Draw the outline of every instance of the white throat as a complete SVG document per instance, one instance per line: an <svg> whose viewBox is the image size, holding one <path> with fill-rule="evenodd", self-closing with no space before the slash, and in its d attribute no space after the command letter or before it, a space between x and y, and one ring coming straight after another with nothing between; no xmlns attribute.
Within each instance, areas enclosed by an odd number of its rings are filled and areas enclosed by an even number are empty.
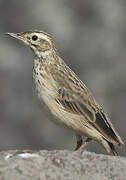
<svg viewBox="0 0 126 180"><path fill-rule="evenodd" d="M40 52L42 51L37 51L36 54L40 59L42 57L44 59L45 59L49 56L51 56L52 52L51 50L46 50L48 51Z"/></svg>

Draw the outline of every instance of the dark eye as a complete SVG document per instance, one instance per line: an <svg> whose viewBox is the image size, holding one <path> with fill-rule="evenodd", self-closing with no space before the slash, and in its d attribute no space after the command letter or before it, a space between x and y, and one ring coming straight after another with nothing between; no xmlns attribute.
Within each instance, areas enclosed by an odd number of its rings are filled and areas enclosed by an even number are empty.
<svg viewBox="0 0 126 180"><path fill-rule="evenodd" d="M38 36L34 35L32 37L33 42L34 40L35 42L38 38Z"/></svg>

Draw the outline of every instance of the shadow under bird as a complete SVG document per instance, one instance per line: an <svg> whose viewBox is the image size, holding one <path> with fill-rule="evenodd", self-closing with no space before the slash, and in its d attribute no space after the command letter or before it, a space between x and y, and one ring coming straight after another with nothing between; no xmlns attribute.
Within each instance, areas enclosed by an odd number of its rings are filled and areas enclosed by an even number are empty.
<svg viewBox="0 0 126 180"><path fill-rule="evenodd" d="M122 145L124 144L121 138L116 131L113 125L108 117L97 103L91 93L85 85L74 72L70 69L59 55L52 37L48 34L42 31L34 30L35 31L30 31L18 33L6 33L9 35L24 42L28 46L31 48L34 53L33 68L33 79L34 91L40 103L44 103L55 117L55 123L68 128L74 131L77 139L77 143L76 150L82 151L86 146L92 139L96 141L105 148L108 154L112 155L116 155L114 145ZM85 142L82 141L82 136L86 136L87 138Z"/></svg>

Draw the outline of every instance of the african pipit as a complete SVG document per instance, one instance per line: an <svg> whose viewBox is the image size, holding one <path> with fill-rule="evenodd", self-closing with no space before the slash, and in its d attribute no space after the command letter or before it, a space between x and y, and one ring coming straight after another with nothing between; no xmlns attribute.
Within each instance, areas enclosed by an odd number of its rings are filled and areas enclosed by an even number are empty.
<svg viewBox="0 0 126 180"><path fill-rule="evenodd" d="M115 150L114 145L120 145L124 144L111 122L107 115L103 112L102 108L96 102L91 93L85 85L79 78L65 63L60 56L53 41L52 36L42 31L34 30L36 31L31 31L19 33L8 33L9 35L22 41L32 49L34 53L33 70L33 79L34 89L39 101L44 103L56 118L55 122L58 124L74 131L76 135L77 140L77 144L76 149L80 151L84 149L88 143L92 139L96 141L103 146L106 151L111 155L117 155ZM87 140L83 143L82 136L86 136Z"/></svg>

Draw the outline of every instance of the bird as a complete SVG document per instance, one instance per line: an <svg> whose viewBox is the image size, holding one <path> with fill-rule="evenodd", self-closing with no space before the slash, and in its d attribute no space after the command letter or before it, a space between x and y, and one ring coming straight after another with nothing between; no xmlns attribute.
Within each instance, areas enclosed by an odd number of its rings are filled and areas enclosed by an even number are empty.
<svg viewBox="0 0 126 180"><path fill-rule="evenodd" d="M91 140L95 141L99 144L106 150L107 154L114 156L118 154L115 149L115 145L121 145L125 144L115 129L111 121L108 116L103 110L101 106L97 103L91 92L75 73L69 67L60 56L53 39L51 35L45 32L38 30L31 30L27 31L18 33L6 33L8 35L21 41L26 45L32 50L34 55L33 62L33 69L32 73L33 85L34 92L39 102L49 109L50 113L56 118L52 118L55 123L62 127L72 130L75 134L77 142L75 150L81 152L82 152ZM87 138L83 143L83 136Z"/></svg>

